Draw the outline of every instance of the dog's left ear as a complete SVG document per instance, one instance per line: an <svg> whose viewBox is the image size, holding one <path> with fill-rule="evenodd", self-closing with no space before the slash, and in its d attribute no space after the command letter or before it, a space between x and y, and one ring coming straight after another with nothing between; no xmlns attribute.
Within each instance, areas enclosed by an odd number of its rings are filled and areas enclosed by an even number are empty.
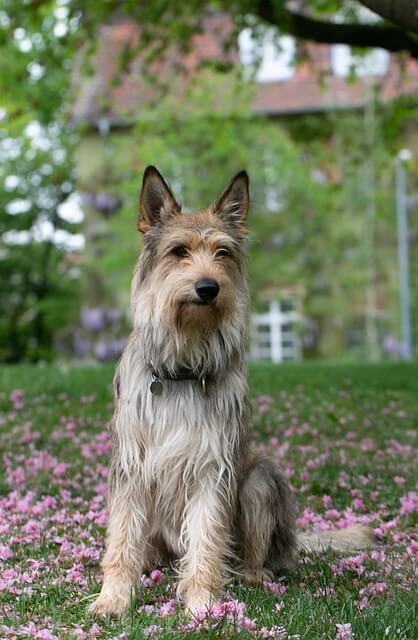
<svg viewBox="0 0 418 640"><path fill-rule="evenodd" d="M175 199L169 187L164 179L157 169L153 166L148 166L144 173L143 181L140 199L140 212L138 220L138 229L143 233L145 233L155 226L163 224L166 219L171 215L180 212L181 208L179 204Z"/></svg>
<svg viewBox="0 0 418 640"><path fill-rule="evenodd" d="M249 178L247 172L243 170L236 174L222 194L215 206L215 212L227 225L232 227L242 234L246 234L247 230L247 221L249 206Z"/></svg>

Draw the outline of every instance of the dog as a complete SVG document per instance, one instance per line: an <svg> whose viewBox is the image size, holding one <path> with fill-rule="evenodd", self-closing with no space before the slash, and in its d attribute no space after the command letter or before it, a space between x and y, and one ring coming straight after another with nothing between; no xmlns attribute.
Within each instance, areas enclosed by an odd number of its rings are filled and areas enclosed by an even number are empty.
<svg viewBox="0 0 418 640"><path fill-rule="evenodd" d="M178 593L191 615L212 603L230 571L249 584L269 580L279 568L292 569L299 549L315 550L329 547L344 551L369 546L372 536L368 528L357 526L338 531L296 535L296 505L286 479L274 462L252 455L249 442L249 405L247 381L247 331L249 315L249 296L244 264L249 202L249 180L245 170L236 175L215 204L194 214L185 214L155 166L145 169L140 199L139 230L144 236L144 245L132 280L131 303L133 329L114 378L115 411L110 424L113 446L109 477L109 520L106 551L102 563L104 574L102 590L90 607L91 613L121 615L129 608L140 574L171 558L177 559Z"/></svg>

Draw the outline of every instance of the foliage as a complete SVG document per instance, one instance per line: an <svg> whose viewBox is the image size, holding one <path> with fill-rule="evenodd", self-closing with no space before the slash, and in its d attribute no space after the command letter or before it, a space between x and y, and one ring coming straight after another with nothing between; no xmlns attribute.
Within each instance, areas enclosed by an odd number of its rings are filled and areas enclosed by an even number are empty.
<svg viewBox="0 0 418 640"><path fill-rule="evenodd" d="M75 33L78 20L69 18L64 2L49 0L33 3L24 1L4 0L0 8L0 85L1 107L8 115L9 120L17 121L35 119L43 125L48 125L55 121L62 121L65 115L66 101L69 96L69 82L75 45L72 39Z"/></svg>
<svg viewBox="0 0 418 640"><path fill-rule="evenodd" d="M72 319L77 306L78 284L78 269L73 265L67 249L77 225L60 215L60 206L73 191L73 135L65 121L65 97L67 93L71 61L68 56L67 42L59 37L60 13L54 13L55 3L39 3L35 12L22 3L3 2L0 13L0 252L0 302L2 310L0 322L0 359L8 361L49 359L52 355L53 336Z"/></svg>
<svg viewBox="0 0 418 640"><path fill-rule="evenodd" d="M339 366L311 364L300 366L253 365L250 370L254 439L258 452L278 460L296 491L301 529L340 527L356 522L370 523L382 537L385 544L369 551L344 556L330 553L304 557L293 572L279 573L271 583L256 587L243 587L231 580L222 592L228 604L216 604L211 621L198 619L190 626L175 598L174 567L163 567L142 578L131 612L122 620L89 618L86 614L88 604L100 588L99 561L103 552L107 517L105 484L111 441L105 426L110 414L111 367L57 367L11 366L0 369L0 410L3 416L0 446L3 453L0 493L2 524L0 535L0 598L2 638L42 638L56 640L124 638L139 640L147 637L171 640L183 638L263 638L315 640L415 638L417 634L415 561L418 550L416 531L418 502L415 488L417 476L414 431L418 415L417 365ZM216 628L205 630L208 623Z"/></svg>
<svg viewBox="0 0 418 640"><path fill-rule="evenodd" d="M407 32L418 32L418 22L416 18L415 3L410 0L398 0L395 8L393 3L373 2L369 0L355 2L347 0L343 3L332 0L315 0L307 6L295 7L287 0L238 0L232 4L227 0L214 0L179 2L172 0L161 0L157 2L139 2L112 0L100 3L95 0L45 0L34 3L17 3L12 0L4 0L3 11L13 27L26 25L32 30L51 27L57 8L66 19L67 29L68 42L74 50L80 47L94 48L95 34L98 26L111 19L122 14L131 16L141 27L142 35L140 46L146 48L151 56L159 53L170 43L176 43L184 50L189 46L191 36L200 30L204 15L211 11L221 11L230 13L234 23L233 39L244 25L256 29L260 23L275 27L282 34L290 34L302 41L308 40L327 43L343 43L358 47L379 47L394 51L405 51L418 58L418 47L416 39ZM362 17L365 7L369 6L380 16L392 21L381 24L365 23ZM129 54L124 61L129 62Z"/></svg>
<svg viewBox="0 0 418 640"><path fill-rule="evenodd" d="M5 126L0 130L0 156L2 160L0 172L0 264L2 276L0 280L0 303L2 310L0 321L0 360L11 361L48 359L52 356L53 336L73 318L74 310L77 306L77 288L78 268L72 264L71 255L66 255L66 249L69 239L74 238L75 223L64 219L59 207L72 191L71 159L68 154L70 144L56 126L42 127L32 120L15 138L12 134L14 128Z"/></svg>

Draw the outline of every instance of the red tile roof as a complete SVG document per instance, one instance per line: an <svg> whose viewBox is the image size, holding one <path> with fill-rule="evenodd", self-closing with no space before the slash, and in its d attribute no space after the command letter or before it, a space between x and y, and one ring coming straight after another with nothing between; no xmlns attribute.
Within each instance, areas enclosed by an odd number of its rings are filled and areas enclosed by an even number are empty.
<svg viewBox="0 0 418 640"><path fill-rule="evenodd" d="M330 46L317 44L305 45L309 56L308 61L303 63L291 78L280 82L265 82L257 84L254 102L254 112L275 115L294 114L311 112L311 113L340 108L355 108L364 105L368 98L370 85L377 87L380 101L387 102L403 95L410 95L418 92L418 61L408 60L403 67L396 56L390 56L387 72L381 76L358 77L352 80L337 76L332 71Z"/></svg>
<svg viewBox="0 0 418 640"><path fill-rule="evenodd" d="M239 59L237 49L225 50L224 41L232 30L229 17L222 14L214 14L204 19L202 32L194 35L189 52L181 53L174 47L170 47L163 56L145 65L143 53L134 54L128 69L120 70L118 60L123 53L137 47L139 36L138 25L127 19L121 19L111 24L103 26L100 31L100 43L94 62L95 74L84 79L77 70L74 74L76 93L72 114L73 121L96 124L101 118L107 118L111 124L125 124L137 118L142 104L156 95L156 86L161 78L168 79L171 90L178 93L183 91L187 82L187 76L201 64L207 61L238 63ZM253 107L256 113L275 115L299 114L309 112L318 112L335 108L354 108L365 104L367 94L366 87L372 82L378 86L380 98L385 102L403 95L414 94L418 89L418 63L414 60L408 60L403 67L395 56L391 57L387 73L380 77L357 78L354 83L333 75L330 62L330 49L329 45L307 44L308 60L298 67L292 78L281 81L256 83ZM154 79L154 84L144 80L146 67L148 78Z"/></svg>

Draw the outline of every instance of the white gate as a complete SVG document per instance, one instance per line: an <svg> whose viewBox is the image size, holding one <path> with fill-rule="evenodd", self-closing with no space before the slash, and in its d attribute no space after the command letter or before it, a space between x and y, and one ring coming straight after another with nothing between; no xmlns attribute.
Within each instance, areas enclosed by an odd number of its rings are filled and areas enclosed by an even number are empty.
<svg viewBox="0 0 418 640"><path fill-rule="evenodd" d="M250 357L255 360L269 360L275 363L292 360L297 360L301 359L301 349L300 340L296 330L295 325L299 319L297 312L293 309L283 310L280 301L274 300L269 302L269 311L265 313L253 313L251 317L250 350Z"/></svg>

